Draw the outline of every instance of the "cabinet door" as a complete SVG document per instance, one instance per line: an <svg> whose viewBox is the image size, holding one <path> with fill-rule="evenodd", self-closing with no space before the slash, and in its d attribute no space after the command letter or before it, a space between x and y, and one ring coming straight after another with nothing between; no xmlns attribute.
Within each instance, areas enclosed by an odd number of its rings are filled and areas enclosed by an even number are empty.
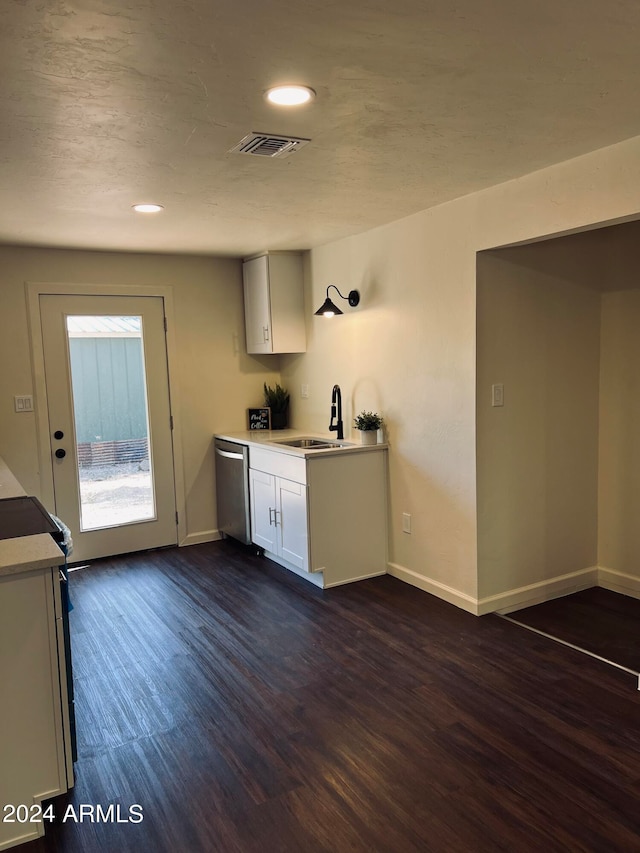
<svg viewBox="0 0 640 853"><path fill-rule="evenodd" d="M278 553L281 557L297 567L307 571L309 563L308 557L307 487L295 482L278 478L276 482L278 546Z"/></svg>
<svg viewBox="0 0 640 853"><path fill-rule="evenodd" d="M250 499L252 538L253 543L273 553L277 552L276 501L275 476L251 468L249 472L250 486Z"/></svg>
<svg viewBox="0 0 640 853"><path fill-rule="evenodd" d="M65 661L59 659L54 594L58 569L42 568L0 578L0 669L2 689L2 724L0 731L0 808L9 803L30 805L46 797L57 795L68 789L63 730L65 709L60 686L60 675ZM31 840L43 834L45 823L6 823L0 820L0 850ZM71 765L69 779L73 785ZM68 718L65 732L68 736Z"/></svg>
<svg viewBox="0 0 640 853"><path fill-rule="evenodd" d="M247 352L256 354L265 353L271 353L273 349L271 329L271 319L268 256L263 256L244 262L243 267L243 277Z"/></svg>

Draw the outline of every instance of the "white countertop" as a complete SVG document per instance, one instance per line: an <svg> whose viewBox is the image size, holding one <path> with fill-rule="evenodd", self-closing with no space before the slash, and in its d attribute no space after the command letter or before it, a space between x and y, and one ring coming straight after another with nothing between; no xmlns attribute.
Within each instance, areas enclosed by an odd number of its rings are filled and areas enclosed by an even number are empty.
<svg viewBox="0 0 640 853"><path fill-rule="evenodd" d="M60 565L64 562L64 555L51 536L46 533L0 540L0 577L17 574L43 568ZM0 456L0 499L24 496L26 493Z"/></svg>
<svg viewBox="0 0 640 853"><path fill-rule="evenodd" d="M307 448L293 447L278 443L282 440L300 438L311 438L333 442L338 441L335 433L320 433L290 429L282 430L256 430L233 433L218 433L214 437L248 446L259 447L290 455L308 457L332 456L353 453L379 451L386 449L387 445L382 443L374 445L362 445L353 441L340 440L340 446L327 448Z"/></svg>

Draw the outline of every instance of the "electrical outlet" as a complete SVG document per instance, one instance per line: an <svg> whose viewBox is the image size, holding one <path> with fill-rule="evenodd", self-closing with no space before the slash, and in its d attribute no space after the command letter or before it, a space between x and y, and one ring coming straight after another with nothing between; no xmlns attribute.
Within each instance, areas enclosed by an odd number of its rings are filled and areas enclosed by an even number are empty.
<svg viewBox="0 0 640 853"><path fill-rule="evenodd" d="M406 513L402 513L402 528L403 532L410 534L411 532L411 514L404 512Z"/></svg>
<svg viewBox="0 0 640 853"><path fill-rule="evenodd" d="M301 398L306 399L309 397L309 385L307 384L302 384L301 387Z"/></svg>

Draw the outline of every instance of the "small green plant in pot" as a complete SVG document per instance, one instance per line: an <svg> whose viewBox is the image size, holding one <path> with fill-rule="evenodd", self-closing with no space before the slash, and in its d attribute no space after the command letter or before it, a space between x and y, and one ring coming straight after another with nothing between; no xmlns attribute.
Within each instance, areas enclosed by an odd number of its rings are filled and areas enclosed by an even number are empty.
<svg viewBox="0 0 640 853"><path fill-rule="evenodd" d="M383 418L377 413L366 411L361 411L354 419L354 425L356 429L360 431L362 444L377 444L377 430L383 425Z"/></svg>
<svg viewBox="0 0 640 853"><path fill-rule="evenodd" d="M264 382L264 405L271 409L271 429L283 429L287 427L288 423L288 411L290 398L290 394L277 383L273 389Z"/></svg>

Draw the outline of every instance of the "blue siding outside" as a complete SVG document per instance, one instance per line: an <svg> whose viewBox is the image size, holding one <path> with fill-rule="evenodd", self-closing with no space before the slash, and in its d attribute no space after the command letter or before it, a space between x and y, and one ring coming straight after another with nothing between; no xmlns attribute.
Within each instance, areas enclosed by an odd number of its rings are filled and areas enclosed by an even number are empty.
<svg viewBox="0 0 640 853"><path fill-rule="evenodd" d="M76 436L78 444L110 441L126 441L147 438L146 398L142 346L142 338L132 337L71 337L69 341L76 425Z"/></svg>

